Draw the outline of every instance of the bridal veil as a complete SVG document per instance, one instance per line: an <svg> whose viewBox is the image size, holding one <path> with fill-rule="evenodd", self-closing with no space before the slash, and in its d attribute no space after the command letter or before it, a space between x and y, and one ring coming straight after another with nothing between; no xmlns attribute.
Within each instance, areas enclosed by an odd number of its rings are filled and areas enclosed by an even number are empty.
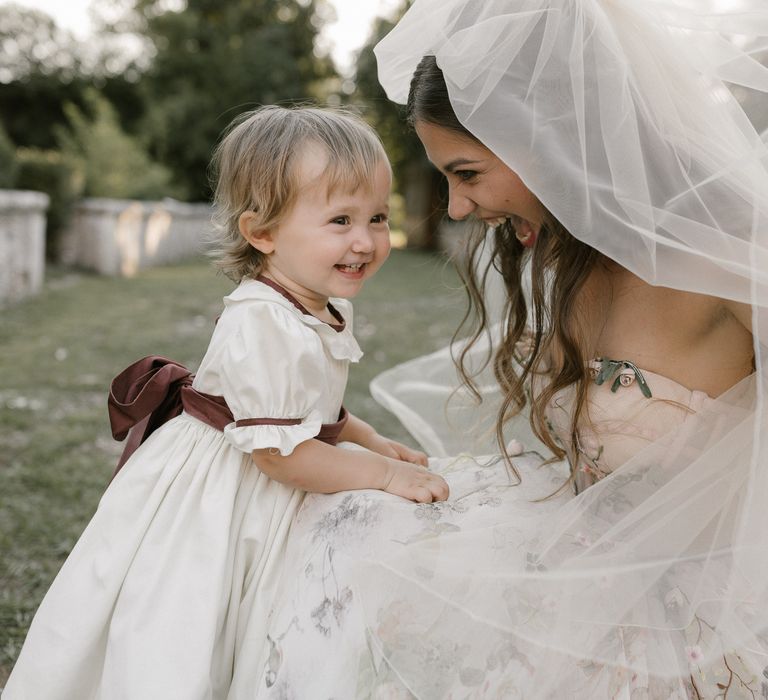
<svg viewBox="0 0 768 700"><path fill-rule="evenodd" d="M402 555L365 566L360 584L372 637L387 662L416 694L428 683L403 646L383 642L375 625L386 605L406 596L417 603L411 625L414 634L442 633L478 643L499 635L538 655L541 698L558 688L558 674L595 665L663 678L680 678L736 655L755 673L768 672L768 362L764 345L768 340L768 150L734 95L734 91L768 92L768 72L756 58L768 49L768 12L764 0L417 0L376 50L381 82L391 99L404 103L415 67L424 55L434 55L445 77L453 108L463 125L515 171L567 230L651 284L738 301L751 306L756 371L673 432L649 446L612 474L529 528L520 562L472 545L482 533L447 535L410 546ZM457 427L472 425L472 409L443 410L455 380L447 352L386 373L372 388L382 401L416 427L416 434L435 455L488 447ZM521 524L497 522L484 535L499 538Z"/></svg>

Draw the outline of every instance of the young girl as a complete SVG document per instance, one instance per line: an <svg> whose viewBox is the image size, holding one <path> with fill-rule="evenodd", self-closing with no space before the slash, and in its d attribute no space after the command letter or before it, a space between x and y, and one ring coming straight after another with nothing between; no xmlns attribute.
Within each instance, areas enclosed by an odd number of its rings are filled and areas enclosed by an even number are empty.
<svg viewBox="0 0 768 700"><path fill-rule="evenodd" d="M241 284L227 298L207 352L192 383L186 369L161 358L147 358L125 371L113 382L110 403L114 431L120 438L139 420L126 452L147 438L116 475L97 511L41 605L3 696L4 700L199 698L248 697L262 667L261 640L280 581L285 539L306 491L331 492L349 489L378 489L422 503L448 498L444 479L425 470L426 456L386 438L341 407L349 364L362 356L351 330L352 311L349 302L385 260L389 252L388 207L391 171L378 137L361 120L340 111L267 107L246 115L231 128L214 154L218 177L215 202L222 235L220 267ZM339 441L351 441L368 450L345 450L334 445Z"/></svg>

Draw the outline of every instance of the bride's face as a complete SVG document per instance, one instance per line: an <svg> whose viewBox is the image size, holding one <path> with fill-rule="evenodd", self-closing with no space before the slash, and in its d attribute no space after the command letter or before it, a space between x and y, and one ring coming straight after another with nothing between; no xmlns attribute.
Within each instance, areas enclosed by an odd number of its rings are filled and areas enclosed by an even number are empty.
<svg viewBox="0 0 768 700"><path fill-rule="evenodd" d="M518 239L526 245L532 244L541 226L545 212L544 207L517 175L489 150L477 141L448 129L425 122L417 122L415 129L425 148L428 158L446 177L449 187L449 199L448 214L452 219L461 220L471 215L491 225L496 225L508 218L513 219Z"/></svg>

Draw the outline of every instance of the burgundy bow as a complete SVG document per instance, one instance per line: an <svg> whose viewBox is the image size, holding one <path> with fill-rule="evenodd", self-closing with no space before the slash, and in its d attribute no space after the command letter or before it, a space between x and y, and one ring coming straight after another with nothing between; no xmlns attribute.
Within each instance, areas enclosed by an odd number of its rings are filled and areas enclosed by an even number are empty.
<svg viewBox="0 0 768 700"><path fill-rule="evenodd" d="M195 417L221 430L234 419L223 397L214 396L198 392L191 387L193 374L181 364L159 356L148 356L132 364L115 377L111 384L108 402L108 409L113 438L119 441L128 436L128 441L116 468L115 475L137 448L159 427L185 410Z"/></svg>
<svg viewBox="0 0 768 700"><path fill-rule="evenodd" d="M148 356L132 364L113 379L108 400L108 410L113 438L121 442L128 435L128 440L114 473L113 478L137 448L158 428L184 411L220 431L235 420L223 397L198 392L191 386L194 375L181 364L160 356ZM335 445L348 417L346 410L342 406L337 423L323 424L316 439ZM261 418L238 420L235 425L293 425L301 423L301 419L278 419Z"/></svg>

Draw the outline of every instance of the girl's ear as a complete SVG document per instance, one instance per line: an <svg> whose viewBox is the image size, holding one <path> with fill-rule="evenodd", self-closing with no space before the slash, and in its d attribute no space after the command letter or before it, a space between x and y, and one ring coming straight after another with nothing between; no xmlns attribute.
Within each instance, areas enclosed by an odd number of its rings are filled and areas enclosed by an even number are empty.
<svg viewBox="0 0 768 700"><path fill-rule="evenodd" d="M241 214L238 220L239 231L245 240L257 250L266 255L272 254L274 248L273 233L271 229L264 228L261 224L257 213L252 211L246 211Z"/></svg>

